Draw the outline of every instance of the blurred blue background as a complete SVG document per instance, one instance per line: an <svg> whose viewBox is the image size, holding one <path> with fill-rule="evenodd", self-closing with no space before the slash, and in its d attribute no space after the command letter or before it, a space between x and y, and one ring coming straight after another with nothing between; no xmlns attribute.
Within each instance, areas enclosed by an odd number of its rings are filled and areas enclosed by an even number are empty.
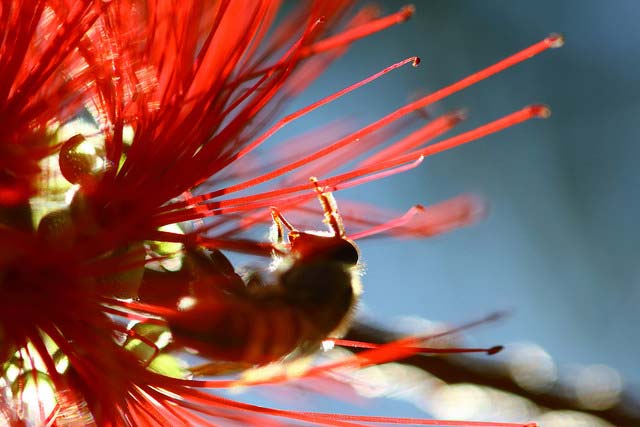
<svg viewBox="0 0 640 427"><path fill-rule="evenodd" d="M505 321L482 330L483 341L533 340L543 346L558 362L607 363L621 370L628 379L640 381L637 353L640 348L640 197L640 175L637 164L640 159L640 59L639 2L541 1L531 2L483 1L418 1L413 20L360 42L325 78L327 82L347 82L406 56L419 55L423 61L417 70L406 68L349 97L339 108L374 119L402 104L413 94L437 89L558 31L567 39L563 49L550 51L437 104L433 112L440 113L461 107L468 108L470 118L458 130L470 128L532 103L547 103L554 113L550 119L531 121L473 144L427 159L420 169L357 189L357 196L384 206L405 208L416 202L435 202L463 192L474 192L487 200L491 209L487 218L475 226L426 241L378 241L362 244L367 267L365 304L370 312L385 319L402 314L414 314L437 320L454 321L479 317L495 309L514 308L514 315ZM383 2L386 11L396 11L398 1Z"/></svg>
<svg viewBox="0 0 640 427"><path fill-rule="evenodd" d="M354 198L401 211L416 203L431 204L462 193L476 193L488 201L489 217L474 226L422 241L373 240L361 244L366 270L363 305L366 316L392 328L401 314L454 324L479 318L495 310L514 310L506 320L470 331L468 343L489 345L528 341L542 346L564 372L572 371L572 364L606 364L618 370L630 388L639 386L638 352L640 348L640 232L637 223L640 218L638 161L640 157L640 60L639 1L632 0L609 2L540 0L536 2L439 0L416 2L416 14L410 21L358 42L289 109L297 109L403 58L416 55L423 59L419 69L403 68L292 125L299 131L349 114L367 124L422 94L438 89L544 38L551 32L563 32L567 42L562 49L549 51L437 104L431 111L436 114L467 107L470 118L451 133L460 133L532 103L547 103L554 113L549 120L533 120L473 144L427 159L419 169L337 194L336 198ZM375 412L390 415L425 416L403 404L377 403ZM397 11L403 2L381 1L385 13Z"/></svg>

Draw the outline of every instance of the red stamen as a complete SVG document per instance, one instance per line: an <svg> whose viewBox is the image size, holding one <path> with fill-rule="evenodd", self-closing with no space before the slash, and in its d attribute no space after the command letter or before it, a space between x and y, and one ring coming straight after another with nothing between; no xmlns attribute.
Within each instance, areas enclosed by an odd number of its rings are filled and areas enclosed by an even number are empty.
<svg viewBox="0 0 640 427"><path fill-rule="evenodd" d="M503 346L494 346L489 348L446 348L424 347L412 347L411 349L418 353L446 354L467 353L484 353L491 355L498 353L503 349ZM330 339L335 344L343 347L356 348L363 348L370 349L379 348L381 344L341 339Z"/></svg>
<svg viewBox="0 0 640 427"><path fill-rule="evenodd" d="M307 372L306 376L313 376L331 370L343 367L362 367L402 359L415 354L421 343L457 333L463 330L471 328L481 324L496 320L504 315L501 313L495 313L484 318L441 333L433 334L425 336L412 336L400 339L390 343L382 344L377 347L364 351L358 354L339 361L312 368Z"/></svg>
<svg viewBox="0 0 640 427"><path fill-rule="evenodd" d="M479 422L459 420L432 420L413 418L351 415L345 414L332 414L313 412L306 412L290 411L263 407L227 399L217 396L194 391L185 393L190 400L181 399L171 395L162 396L166 399L184 407L189 407L198 411L220 416L218 412L213 409L216 405L225 408L236 408L245 411L298 420L316 424L347 427L359 426L364 427L360 424L355 424L351 422L358 422L382 424L419 425L462 427L536 427L536 423L513 423Z"/></svg>
<svg viewBox="0 0 640 427"><path fill-rule="evenodd" d="M535 105L523 108L523 109L470 131L464 133L445 140L422 149L405 154L388 161L379 163L375 166L362 168L351 172L355 175L362 175L374 172L378 170L391 168L399 166L416 159L433 155L479 139L483 137L533 118L546 118L550 116L550 110L545 106ZM334 186L335 190L346 188L348 187L344 184Z"/></svg>
<svg viewBox="0 0 640 427"><path fill-rule="evenodd" d="M361 138L383 127L388 125L412 112L445 98L493 75L517 64L550 48L555 48L562 45L562 37L553 35L501 61L448 86L396 110L379 120L361 129L314 153L280 168L235 185L199 196L196 200L189 200L189 203L199 203L212 198L238 191L266 182L292 171L348 145L355 143ZM183 204L166 206L167 211ZM541 116L541 106L536 115Z"/></svg>
<svg viewBox="0 0 640 427"><path fill-rule="evenodd" d="M309 184L288 187L256 194L255 195L208 203L206 206L211 206L207 216L249 211L282 203L299 203L308 199L309 195L303 195L287 200L283 200L282 196L310 189ZM410 163L406 163L388 168L371 167L339 175L319 181L320 185L335 189L342 189L358 185L373 180L379 179L415 168L422 162L422 156ZM156 216L154 224L158 226L201 218L203 217L200 209L198 213L190 208L161 214ZM368 174L372 175L362 178L358 178Z"/></svg>
<svg viewBox="0 0 640 427"><path fill-rule="evenodd" d="M336 100L345 95L365 85L370 83L386 74L411 62L415 67L419 62L418 57L411 57L394 64L362 80L318 101L289 115L284 117L277 122L270 128L251 143L238 152L236 155L226 161L220 169L237 161L245 156L257 148L269 138L285 126L318 108ZM162 210L170 208L174 209L203 202L213 197L210 195L205 195L190 198L182 202L177 202L159 209Z"/></svg>
<svg viewBox="0 0 640 427"><path fill-rule="evenodd" d="M463 120L466 116L462 111L457 111L437 118L430 123L426 125L383 150L369 157L361 163L361 166L369 166L385 159L389 159L406 152L411 149L423 144L449 131Z"/></svg>
<svg viewBox="0 0 640 427"><path fill-rule="evenodd" d="M372 205L355 203L347 201L340 204L344 210L343 219L353 226L358 225L370 227L362 231L349 236L353 239L361 239L368 238L385 233L398 237L427 237L431 236L468 225L478 219L486 211L482 202L478 197L468 195L462 195L436 204L425 207L420 210L411 209L404 214L383 222L382 218L388 217L388 213ZM301 211L312 213L317 211L307 208L295 208ZM358 212L366 213L366 217L361 216Z"/></svg>
<svg viewBox="0 0 640 427"><path fill-rule="evenodd" d="M412 160L416 156L431 155L477 139L534 117L549 117L549 110L543 106L531 106L471 131L462 134L433 145L421 151L417 151L403 156L398 159L371 167L357 170L321 181L323 185L329 186L333 189L343 189L361 184L416 167L420 161L420 157L414 163L384 172L380 172L360 179L355 178L382 169ZM216 215L247 211L269 206L277 202L282 206L286 200L280 198L287 194L306 190L305 184L262 193L238 199L230 199L212 204L209 214L205 214L201 206L198 208L201 214L198 218L213 214ZM414 211L409 215L397 219L398 223L390 222L387 226L383 225L364 234L358 234L355 238L361 238L386 231L401 226L403 222L408 221L418 212ZM165 218L166 223L193 218L188 216L170 217ZM295 198L296 203L312 198L314 196L302 196Z"/></svg>
<svg viewBox="0 0 640 427"><path fill-rule="evenodd" d="M350 29L332 37L320 41L302 50L302 56L307 56L312 55L332 49L338 46L351 44L355 41L366 37L377 32L384 30L390 27L406 21L414 14L415 10L413 6L409 5L404 7L395 13L364 24L360 26Z"/></svg>
<svg viewBox="0 0 640 427"><path fill-rule="evenodd" d="M412 16L415 11L414 6L405 6L396 13L364 23L348 30L344 31L337 35L322 40L302 49L299 54L302 59L323 52L345 46L370 35L384 30L390 27L406 21ZM255 71L243 77L242 81L250 80L272 71L283 66L282 61L272 66ZM235 85L240 82L234 82Z"/></svg>
<svg viewBox="0 0 640 427"><path fill-rule="evenodd" d="M416 205L409 209L406 213L399 217L393 219L384 223L368 229L361 232L350 235L349 238L353 240L357 240L374 235L379 234L392 229L400 227L409 223L414 216L424 212L425 208L421 205Z"/></svg>
<svg viewBox="0 0 640 427"><path fill-rule="evenodd" d="M415 57L411 57L392 65L360 81L341 90L291 114L281 119L253 142L243 149L234 157L232 161L236 161L252 151L286 125L302 117L312 111L318 108L336 100L345 95L361 87L374 81L384 75L411 62L415 67L419 62L419 58Z"/></svg>
<svg viewBox="0 0 640 427"><path fill-rule="evenodd" d="M435 154L452 149L453 148L476 140L491 134L513 126L533 118L540 118L545 119L551 116L551 110L546 105L532 105L494 121L467 132L432 145L422 150L415 151L406 155L409 158L421 155L426 157Z"/></svg>
<svg viewBox="0 0 640 427"><path fill-rule="evenodd" d="M430 156L473 141L485 136L514 125L533 118L548 118L551 111L545 106L535 105L523 108L523 109L470 131L464 133L432 145L424 149L400 156L386 162L379 163L373 166L366 167L319 181L320 185L329 187L333 190L339 190L355 186L413 168L418 166L423 157ZM304 190L309 187L303 185L298 185L239 198L225 200L212 203L211 214L222 214L250 209L255 209L275 204L279 197Z"/></svg>
<svg viewBox="0 0 640 427"><path fill-rule="evenodd" d="M315 413L316 418L325 418L329 420L337 419L344 420L351 420L363 422L391 424L414 425L452 426L455 427L537 427L536 423L510 423L488 422L481 422L461 420L433 420L397 417L366 416L335 414L321 414Z"/></svg>

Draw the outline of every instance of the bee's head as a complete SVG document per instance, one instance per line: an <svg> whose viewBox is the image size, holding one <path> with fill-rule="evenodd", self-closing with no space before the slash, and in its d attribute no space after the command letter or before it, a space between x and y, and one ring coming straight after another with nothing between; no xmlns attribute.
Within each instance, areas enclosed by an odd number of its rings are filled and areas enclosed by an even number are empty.
<svg viewBox="0 0 640 427"><path fill-rule="evenodd" d="M352 241L346 238L332 235L324 235L319 233L294 231L289 234L289 238L291 245L291 252L300 259L306 260L329 261L342 263L348 266L354 266L358 263L359 257L359 251L357 245Z"/></svg>

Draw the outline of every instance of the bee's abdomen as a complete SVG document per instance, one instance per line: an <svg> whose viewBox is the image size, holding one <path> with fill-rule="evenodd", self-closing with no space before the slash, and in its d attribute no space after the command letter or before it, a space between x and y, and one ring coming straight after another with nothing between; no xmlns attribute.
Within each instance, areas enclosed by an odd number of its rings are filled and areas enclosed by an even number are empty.
<svg viewBox="0 0 640 427"><path fill-rule="evenodd" d="M217 304L213 307L198 306L169 321L169 325L175 340L179 345L194 349L203 356L215 360L234 361L255 364L263 364L281 359L304 344L317 339L311 319L301 309L285 304L260 304L254 301L235 301L231 304Z"/></svg>
<svg viewBox="0 0 640 427"><path fill-rule="evenodd" d="M246 362L260 364L279 360L295 350L302 344L310 339L313 331L310 321L302 311L295 307L286 306L262 308L251 313L251 323L247 329L246 341L242 352L241 359Z"/></svg>

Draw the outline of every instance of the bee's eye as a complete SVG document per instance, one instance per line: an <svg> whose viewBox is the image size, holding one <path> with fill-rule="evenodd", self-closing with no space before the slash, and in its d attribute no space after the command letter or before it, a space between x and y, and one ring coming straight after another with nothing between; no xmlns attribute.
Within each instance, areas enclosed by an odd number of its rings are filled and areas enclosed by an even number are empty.
<svg viewBox="0 0 640 427"><path fill-rule="evenodd" d="M348 265L357 265L359 257L359 253L358 249L355 244L348 240L344 239L340 239L340 243L335 246L331 252L331 257L332 259Z"/></svg>

